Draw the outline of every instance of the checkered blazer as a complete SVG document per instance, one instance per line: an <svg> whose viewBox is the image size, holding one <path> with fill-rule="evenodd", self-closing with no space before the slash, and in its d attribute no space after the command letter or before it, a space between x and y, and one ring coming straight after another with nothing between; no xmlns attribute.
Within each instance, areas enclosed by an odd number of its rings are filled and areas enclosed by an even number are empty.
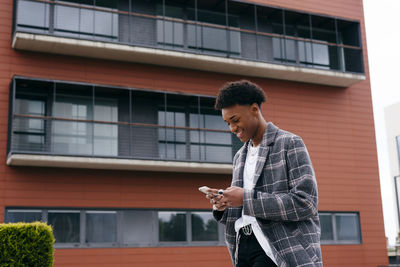
<svg viewBox="0 0 400 267"><path fill-rule="evenodd" d="M215 219L225 225L225 238L234 266L235 266L236 235L234 227L235 221L242 216L242 208L245 215L254 216L268 240L279 267L316 266L323 267L320 246L320 227L318 213L318 197L316 180L312 164L307 150L301 138L291 133L280 129L270 122L267 127L260 145L253 184L253 190L244 190L243 206L235 208L231 207L222 212L218 211L213 212ZM243 173L249 141L242 146L233 159L233 169L232 186L243 187Z"/></svg>

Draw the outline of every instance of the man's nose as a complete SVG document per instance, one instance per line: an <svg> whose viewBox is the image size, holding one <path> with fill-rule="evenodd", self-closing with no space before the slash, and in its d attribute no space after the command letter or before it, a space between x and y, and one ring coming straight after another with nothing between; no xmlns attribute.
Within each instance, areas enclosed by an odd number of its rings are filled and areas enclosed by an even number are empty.
<svg viewBox="0 0 400 267"><path fill-rule="evenodd" d="M232 124L230 124L229 127L230 127L230 131L233 133L235 133L237 129L237 126Z"/></svg>

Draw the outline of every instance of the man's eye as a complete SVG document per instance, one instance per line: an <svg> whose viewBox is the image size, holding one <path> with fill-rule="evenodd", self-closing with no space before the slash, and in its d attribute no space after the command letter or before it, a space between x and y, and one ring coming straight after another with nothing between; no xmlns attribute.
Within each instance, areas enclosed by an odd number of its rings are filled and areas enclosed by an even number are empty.
<svg viewBox="0 0 400 267"><path fill-rule="evenodd" d="M239 122L239 120L235 120L232 122L237 123Z"/></svg>

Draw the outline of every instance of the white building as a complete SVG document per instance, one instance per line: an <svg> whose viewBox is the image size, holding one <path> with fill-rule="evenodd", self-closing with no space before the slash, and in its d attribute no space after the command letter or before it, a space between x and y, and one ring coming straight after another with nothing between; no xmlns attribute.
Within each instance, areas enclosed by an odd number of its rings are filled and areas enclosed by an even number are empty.
<svg viewBox="0 0 400 267"><path fill-rule="evenodd" d="M397 202L394 208L397 209L393 212L398 216L395 217L400 219L398 212L398 207L400 207L400 201L399 203L400 195L400 134L400 102L389 106L385 108L385 118L387 135L388 147L389 158L390 170L390 177L387 179L391 179L393 186L393 190L396 190L395 181L394 177L399 176L396 180L397 182L397 200L395 199ZM399 219L396 222L396 231L399 232Z"/></svg>

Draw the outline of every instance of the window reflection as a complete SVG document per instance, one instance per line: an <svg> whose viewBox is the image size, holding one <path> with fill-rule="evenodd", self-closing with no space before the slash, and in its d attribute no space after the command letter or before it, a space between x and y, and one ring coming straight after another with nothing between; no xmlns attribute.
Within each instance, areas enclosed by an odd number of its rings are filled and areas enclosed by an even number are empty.
<svg viewBox="0 0 400 267"><path fill-rule="evenodd" d="M86 242L101 242L99 243L116 242L117 240L117 220L115 211L86 211Z"/></svg>
<svg viewBox="0 0 400 267"><path fill-rule="evenodd" d="M6 216L7 219L6 222L16 223L17 222L25 222L29 223L30 222L41 221L42 217L42 211L40 210L8 210Z"/></svg>
<svg viewBox="0 0 400 267"><path fill-rule="evenodd" d="M212 213L208 212L192 212L192 217L191 215L192 223L192 240L195 241L217 241L218 239L218 227L217 223L213 217Z"/></svg>
<svg viewBox="0 0 400 267"><path fill-rule="evenodd" d="M186 241L186 212L158 212L159 230L159 241L170 241L174 242L179 241Z"/></svg>
<svg viewBox="0 0 400 267"><path fill-rule="evenodd" d="M53 231L56 243L80 243L80 211L66 211L48 210L48 223L53 226Z"/></svg>

